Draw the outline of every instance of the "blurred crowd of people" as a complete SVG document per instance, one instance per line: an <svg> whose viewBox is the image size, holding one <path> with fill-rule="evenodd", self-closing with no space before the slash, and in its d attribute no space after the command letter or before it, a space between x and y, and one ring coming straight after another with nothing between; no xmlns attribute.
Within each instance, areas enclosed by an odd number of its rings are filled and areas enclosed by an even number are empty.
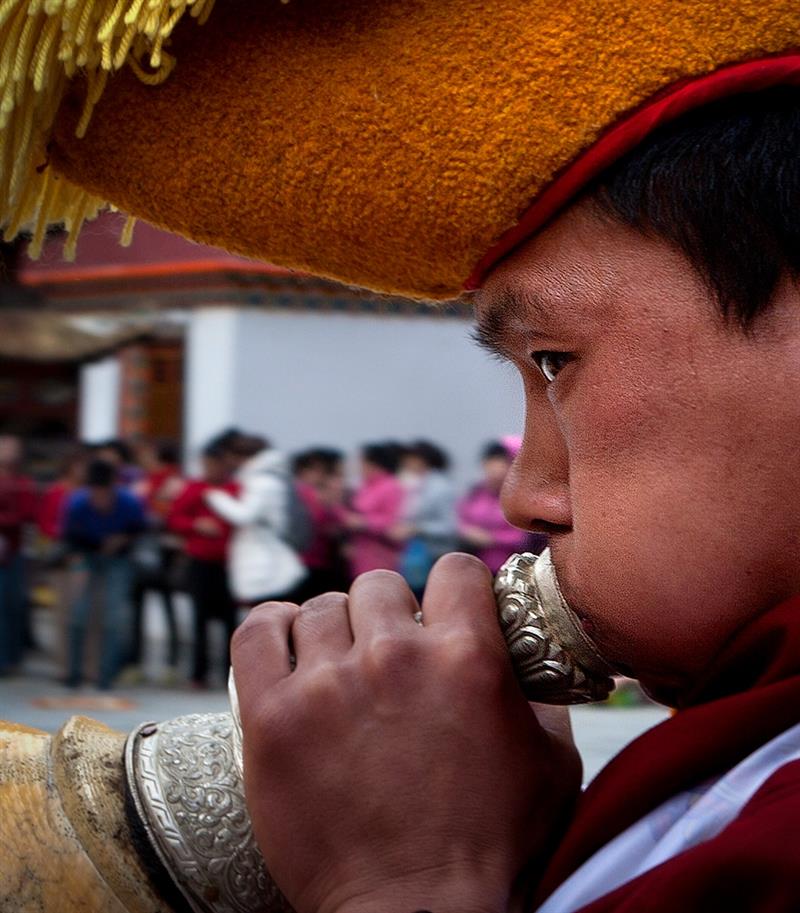
<svg viewBox="0 0 800 913"><path fill-rule="evenodd" d="M515 550L541 551L545 537L522 532L507 524L500 505L500 489L520 443L514 436L491 442L482 451L482 478L460 497L450 477L448 454L430 441L368 443L360 450L354 487L349 487L345 454L321 446L288 457L259 435L229 428L202 449L197 476L185 478L175 444L142 442L133 447L119 440L78 448L64 463L62 476L45 487L22 474L22 444L16 437L0 436L0 675L15 671L32 639L29 612L29 545L35 539L36 564L49 570L57 595L65 685L77 688L87 677L87 656L93 649L96 686L108 690L122 674L135 680L145 660L144 613L147 600L160 599L166 629L166 667L177 681L182 657L175 594L188 594L191 604L192 632L189 680L196 688L206 687L211 672L225 673L229 638L243 612L268 598L301 603L323 592L345 590L358 574L382 567L400 572L420 599L433 563L449 550L468 550L479 556L494 573ZM209 656L209 623L216 620L224 626L222 655Z"/></svg>

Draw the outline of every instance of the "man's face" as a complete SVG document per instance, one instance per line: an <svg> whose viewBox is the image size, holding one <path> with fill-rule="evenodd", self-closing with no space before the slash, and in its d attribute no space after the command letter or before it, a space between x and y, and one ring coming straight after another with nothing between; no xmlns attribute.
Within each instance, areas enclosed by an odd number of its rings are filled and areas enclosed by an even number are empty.
<svg viewBox="0 0 800 913"><path fill-rule="evenodd" d="M478 320L484 336L517 366L523 381L527 405L525 441L503 488L504 506L511 522L523 528L546 528L563 592L606 657L619 668L644 679L655 692L666 697L695 681L726 640L750 617L800 589L800 446L800 329L798 293L787 284L748 335L723 322L711 297L684 257L664 244L595 215L590 203L580 203L494 270L477 299Z"/></svg>

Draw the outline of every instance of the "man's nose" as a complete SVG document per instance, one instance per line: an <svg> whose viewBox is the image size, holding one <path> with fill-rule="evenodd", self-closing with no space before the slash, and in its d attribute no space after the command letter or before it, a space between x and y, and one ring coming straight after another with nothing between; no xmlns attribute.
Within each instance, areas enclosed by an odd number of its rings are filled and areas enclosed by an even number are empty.
<svg viewBox="0 0 800 913"><path fill-rule="evenodd" d="M522 529L546 533L562 532L572 527L572 514L569 484L569 466L567 450L561 433L552 416L542 412L538 416L528 416L522 447L511 467L504 483L501 495L503 510L510 523Z"/></svg>

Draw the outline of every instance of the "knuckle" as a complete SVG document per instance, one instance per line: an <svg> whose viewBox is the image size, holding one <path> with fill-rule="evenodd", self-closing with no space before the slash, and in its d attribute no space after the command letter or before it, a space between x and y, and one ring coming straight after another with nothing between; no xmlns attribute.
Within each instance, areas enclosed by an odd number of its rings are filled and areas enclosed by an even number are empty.
<svg viewBox="0 0 800 913"><path fill-rule="evenodd" d="M273 639L278 631L284 630L295 616L298 610L296 606L286 603L265 603L250 611L242 623L234 631L231 642L231 649L233 653L239 653L253 645L257 645Z"/></svg>
<svg viewBox="0 0 800 913"><path fill-rule="evenodd" d="M312 633L324 625L325 619L347 611L347 597L342 594L331 593L315 597L302 605L293 621L293 628L294 632Z"/></svg>
<svg viewBox="0 0 800 913"><path fill-rule="evenodd" d="M328 660L317 664L303 676L302 701L307 710L317 706L327 713L340 704L347 692L347 678L345 666Z"/></svg>
<svg viewBox="0 0 800 913"><path fill-rule="evenodd" d="M496 649L476 632L469 630L457 630L444 636L441 643L439 659L443 667L450 674L483 687L490 687L501 682L506 672L506 664Z"/></svg>
<svg viewBox="0 0 800 913"><path fill-rule="evenodd" d="M394 677L414 667L418 661L419 653L419 647L418 642L411 638L403 636L391 636L387 634L373 637L362 651L362 662L365 675L374 680L383 680Z"/></svg>

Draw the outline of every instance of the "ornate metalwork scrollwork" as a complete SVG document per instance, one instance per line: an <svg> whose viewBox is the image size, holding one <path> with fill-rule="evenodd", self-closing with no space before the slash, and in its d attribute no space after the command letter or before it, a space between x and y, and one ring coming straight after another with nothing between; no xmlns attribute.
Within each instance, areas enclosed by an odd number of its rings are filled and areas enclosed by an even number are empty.
<svg viewBox="0 0 800 913"><path fill-rule="evenodd" d="M495 588L499 619L517 677L530 700L544 703L571 704L602 700L613 690L612 669L600 655L584 631L579 619L571 609L561 593L548 549L539 556L527 553L513 555L503 566L496 577Z"/></svg>

